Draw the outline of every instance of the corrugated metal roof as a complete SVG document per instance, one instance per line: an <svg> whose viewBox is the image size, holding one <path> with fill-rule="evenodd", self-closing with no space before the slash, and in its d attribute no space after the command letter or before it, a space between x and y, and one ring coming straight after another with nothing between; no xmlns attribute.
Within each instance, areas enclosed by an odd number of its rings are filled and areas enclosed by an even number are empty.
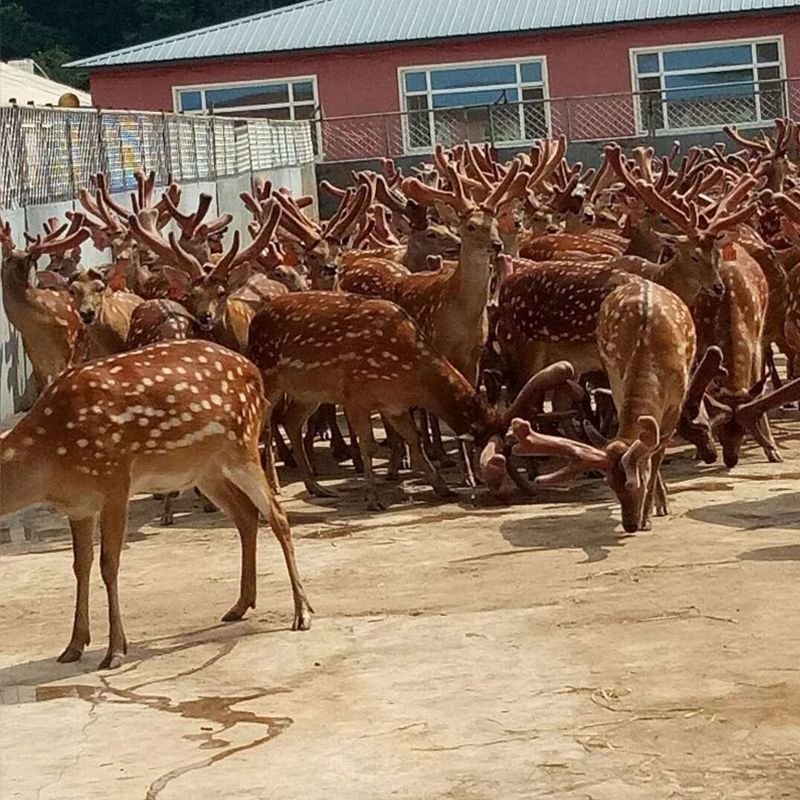
<svg viewBox="0 0 800 800"><path fill-rule="evenodd" d="M308 0L293 6L251 16L151 42L72 62L68 66L98 67L276 52L502 33L706 15L739 13L800 8L800 0L401 0Z"/></svg>

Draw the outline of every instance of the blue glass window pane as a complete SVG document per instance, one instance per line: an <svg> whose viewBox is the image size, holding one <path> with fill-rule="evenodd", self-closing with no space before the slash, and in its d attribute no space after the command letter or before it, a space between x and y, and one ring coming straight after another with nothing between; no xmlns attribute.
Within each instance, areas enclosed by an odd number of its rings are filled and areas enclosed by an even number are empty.
<svg viewBox="0 0 800 800"><path fill-rule="evenodd" d="M657 53L638 54L637 57L637 70L639 74L644 74L657 73L659 70L659 62Z"/></svg>
<svg viewBox="0 0 800 800"><path fill-rule="evenodd" d="M457 92L444 94L437 94L433 96L433 108L442 108L463 106L492 105L504 102L504 97L509 102L516 102L518 98L517 91L513 89L501 90L493 90Z"/></svg>
<svg viewBox="0 0 800 800"><path fill-rule="evenodd" d="M696 69L735 65L750 64L752 60L752 53L750 45L731 45L715 47L669 51L663 53L664 71Z"/></svg>
<svg viewBox="0 0 800 800"><path fill-rule="evenodd" d="M273 84L269 85L259 85L235 87L223 89L206 90L206 100L208 106L212 105L216 108L255 105L261 105L285 103L289 102L288 84Z"/></svg>
<svg viewBox="0 0 800 800"><path fill-rule="evenodd" d="M516 67L513 63L504 65L499 65L438 70L431 72L431 85L432 89L466 88L491 85L516 84Z"/></svg>
<svg viewBox="0 0 800 800"><path fill-rule="evenodd" d="M406 91L410 92L427 91L426 73L422 72L414 72L412 73L406 73L405 80Z"/></svg>
<svg viewBox="0 0 800 800"><path fill-rule="evenodd" d="M667 96L670 100L728 96L746 96L754 93L752 70L737 70L718 73L706 73L683 75L665 75L665 85L668 90Z"/></svg>
<svg viewBox="0 0 800 800"><path fill-rule="evenodd" d="M540 62L522 63L521 66L521 78L523 83L537 83L542 81L542 66Z"/></svg>
<svg viewBox="0 0 800 800"><path fill-rule="evenodd" d="M201 91L192 91L183 91L179 92L179 107L181 111L196 111L202 109Z"/></svg>

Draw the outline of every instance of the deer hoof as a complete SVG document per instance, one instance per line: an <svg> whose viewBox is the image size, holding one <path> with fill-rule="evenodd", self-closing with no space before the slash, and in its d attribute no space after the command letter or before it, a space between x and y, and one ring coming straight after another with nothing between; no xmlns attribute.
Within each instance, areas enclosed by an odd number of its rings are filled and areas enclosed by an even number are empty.
<svg viewBox="0 0 800 800"><path fill-rule="evenodd" d="M773 463L778 463L783 462L783 458L777 450L773 449L766 450L766 454L768 462Z"/></svg>
<svg viewBox="0 0 800 800"><path fill-rule="evenodd" d="M57 660L60 663L71 663L81 660L83 653L83 647L77 647L70 644L58 657Z"/></svg>
<svg viewBox="0 0 800 800"><path fill-rule="evenodd" d="M100 663L99 668L104 670L106 669L110 670L117 669L121 666L123 662L124 654L119 652L108 652L104 658Z"/></svg>
<svg viewBox="0 0 800 800"><path fill-rule="evenodd" d="M305 484L307 490L312 496L322 498L335 498L339 496L335 491L328 489L315 482L309 482Z"/></svg>
<svg viewBox="0 0 800 800"><path fill-rule="evenodd" d="M387 510L387 505L382 501L375 495L367 497L367 502L366 504L367 510L376 512L381 511Z"/></svg>
<svg viewBox="0 0 800 800"><path fill-rule="evenodd" d="M312 610L307 605L303 605L303 607L295 612L292 627L292 631L305 631L311 629L312 617Z"/></svg>
<svg viewBox="0 0 800 800"><path fill-rule="evenodd" d="M256 603L250 603L245 600L237 602L230 610L223 615L222 620L224 622L237 622L247 613L247 609L256 607Z"/></svg>

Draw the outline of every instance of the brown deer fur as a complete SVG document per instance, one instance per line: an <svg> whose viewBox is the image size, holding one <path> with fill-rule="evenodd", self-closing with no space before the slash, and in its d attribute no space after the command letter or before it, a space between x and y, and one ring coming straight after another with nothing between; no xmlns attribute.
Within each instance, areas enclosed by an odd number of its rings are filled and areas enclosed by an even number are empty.
<svg viewBox="0 0 800 800"><path fill-rule="evenodd" d="M0 494L0 516L37 503L50 503L68 516L72 532L77 594L72 637L58 660L68 662L80 659L89 640L89 581L93 555L93 532L100 520L101 570L109 605L109 646L100 668L118 668L127 649L118 595L118 569L125 533L130 495L141 492L179 490L196 484L234 520L243 546L240 597L222 619L239 620L256 602L256 544L260 513L268 520L283 550L294 597L293 629L308 629L312 612L297 572L288 520L266 481L259 460L258 446L265 406L261 380L256 368L242 357L214 344L187 341L163 344L93 362L67 371L44 391L32 409L11 430L0 434L0 465L3 471L3 490ZM193 374L187 378L177 369L190 366ZM190 387L202 388L202 395L192 395Z"/></svg>

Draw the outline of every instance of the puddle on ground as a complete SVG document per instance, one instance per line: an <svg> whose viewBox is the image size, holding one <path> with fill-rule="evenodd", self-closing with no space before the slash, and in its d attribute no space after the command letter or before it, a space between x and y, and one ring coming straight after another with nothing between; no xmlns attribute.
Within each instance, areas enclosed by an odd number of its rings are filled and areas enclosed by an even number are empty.
<svg viewBox="0 0 800 800"><path fill-rule="evenodd" d="M287 688L255 688L244 694L232 696L204 696L180 702L174 701L168 696L138 692L146 683L129 689L114 688L104 676L99 676L100 685L72 684L6 687L0 694L0 701L6 703L50 702L55 700L72 698L87 702L94 708L102 704L136 705L202 722L199 733L185 735L183 739L200 742L199 749L219 751L202 759L176 767L155 779L147 789L144 800L155 800L168 784L186 773L209 767L235 754L258 747L279 735L293 724L293 718L268 716L235 707L240 704L275 694L290 692ZM241 723L261 726L264 734L244 744L233 747L220 735ZM177 675L158 680L158 682L173 680ZM229 648L223 648L223 652L229 652Z"/></svg>

